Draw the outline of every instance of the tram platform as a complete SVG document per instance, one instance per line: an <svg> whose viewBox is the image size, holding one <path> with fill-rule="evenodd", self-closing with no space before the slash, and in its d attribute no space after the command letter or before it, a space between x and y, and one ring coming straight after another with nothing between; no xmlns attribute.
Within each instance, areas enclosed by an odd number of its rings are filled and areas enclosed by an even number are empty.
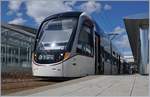
<svg viewBox="0 0 150 97"><path fill-rule="evenodd" d="M73 80L59 83L52 85L45 86L38 88L24 91L16 93L10 94L10 96L49 96L148 96L149 88L149 76L139 75L140 74L137 74L133 75L97 75L89 76Z"/></svg>

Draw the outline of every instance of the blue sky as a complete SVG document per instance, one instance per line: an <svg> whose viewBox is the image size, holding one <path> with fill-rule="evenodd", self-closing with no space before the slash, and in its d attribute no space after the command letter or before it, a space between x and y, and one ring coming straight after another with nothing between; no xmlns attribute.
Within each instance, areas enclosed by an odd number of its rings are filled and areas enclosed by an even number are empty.
<svg viewBox="0 0 150 97"><path fill-rule="evenodd" d="M72 1L52 0L10 0L8 1L2 1L2 6L1 4L2 12L2 16L1 18L2 22L13 24L19 24L37 28L42 20L46 17L52 14L59 13L57 12L71 11L75 11L73 10L80 11L84 11L92 16L99 25L105 32L106 33L118 33L121 35L120 36L115 38L114 43L114 44L118 46L119 51L123 53L123 55L132 55L129 43L124 25L123 19L124 17L140 13L147 13L149 12L149 8L148 1L91 1L74 1L76 0Z"/></svg>

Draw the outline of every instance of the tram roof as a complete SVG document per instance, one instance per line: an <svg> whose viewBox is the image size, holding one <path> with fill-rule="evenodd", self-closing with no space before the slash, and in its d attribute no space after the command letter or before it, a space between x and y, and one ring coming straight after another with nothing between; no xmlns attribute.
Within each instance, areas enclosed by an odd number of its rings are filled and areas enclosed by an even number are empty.
<svg viewBox="0 0 150 97"><path fill-rule="evenodd" d="M69 17L73 16L77 17L81 15L81 14L85 12L79 11L67 11L69 12L64 12L55 14L47 17L47 18L44 19L44 21L46 21L52 18L58 17L63 15L65 18L65 16ZM96 34L101 34L103 36L107 36L104 32L98 25L96 22L96 21L93 20L96 27L96 29L99 33Z"/></svg>
<svg viewBox="0 0 150 97"><path fill-rule="evenodd" d="M44 21L48 20L55 17L58 17L63 15L64 16L69 16L67 17L72 16L79 16L84 12L76 11L71 11L67 12L64 12L56 14L49 16L47 18L46 17Z"/></svg>

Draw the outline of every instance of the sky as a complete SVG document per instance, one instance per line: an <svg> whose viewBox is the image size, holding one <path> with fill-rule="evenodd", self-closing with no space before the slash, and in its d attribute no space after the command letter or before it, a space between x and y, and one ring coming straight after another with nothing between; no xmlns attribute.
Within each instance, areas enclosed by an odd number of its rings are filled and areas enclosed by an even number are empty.
<svg viewBox="0 0 150 97"><path fill-rule="evenodd" d="M72 0L67 1L59 0L10 0L6 1L2 1L1 4L1 21L5 23L12 24L16 24L23 25L31 27L38 29L39 26L42 20L48 16L56 13L70 11L83 11L90 15L98 24L104 31L107 34L114 33L118 33L119 35L114 38L113 42L122 54L124 56L128 56L132 55L131 49L130 46L128 39L127 32L126 32L124 24L123 19L128 16L140 13L148 13L149 11L149 6L148 1L96 1L92 0L82 1L77 0L70 1Z"/></svg>

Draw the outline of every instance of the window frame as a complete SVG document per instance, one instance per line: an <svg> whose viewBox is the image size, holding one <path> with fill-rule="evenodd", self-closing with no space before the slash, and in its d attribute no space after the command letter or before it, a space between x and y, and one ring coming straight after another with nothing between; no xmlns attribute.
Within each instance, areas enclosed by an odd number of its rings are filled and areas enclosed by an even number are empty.
<svg viewBox="0 0 150 97"><path fill-rule="evenodd" d="M89 20L86 20L82 23L79 35L78 34L78 38L76 50L77 54L78 54L89 57L94 57L94 37L93 32L94 34L94 28L91 21L89 22ZM81 33L84 27L84 26L89 28L90 29L90 33L89 34L86 30L87 35L88 33L87 37L88 35L88 40L87 44L83 43L83 40L82 43L79 45L81 45L81 49L78 48L80 35L82 35L80 33ZM88 45L90 48L90 53L87 52L86 49ZM85 24L88 22L90 23L90 25ZM93 26L90 26L91 25ZM90 36L92 37L89 37ZM83 44L85 45L82 45Z"/></svg>

